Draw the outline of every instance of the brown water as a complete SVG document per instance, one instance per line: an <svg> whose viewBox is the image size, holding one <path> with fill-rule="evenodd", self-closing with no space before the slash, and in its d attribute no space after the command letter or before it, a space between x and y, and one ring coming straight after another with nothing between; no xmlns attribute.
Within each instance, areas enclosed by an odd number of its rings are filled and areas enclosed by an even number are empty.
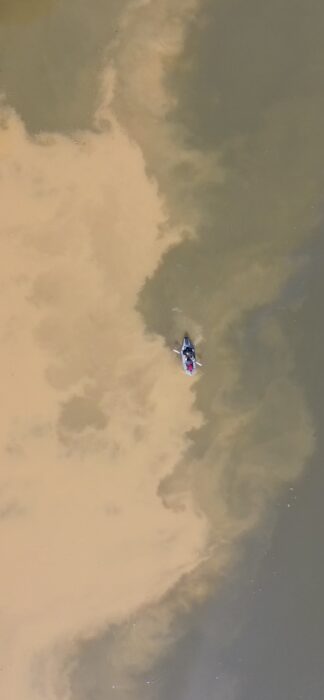
<svg viewBox="0 0 324 700"><path fill-rule="evenodd" d="M299 697L316 700L322 697L321 665L312 667L313 688L307 686L310 664L297 685L289 681L300 651L292 636L288 667L272 659L273 676L268 673L271 621L278 606L289 615L291 569L282 567L276 538L286 538L286 553L293 572L303 555L296 546L308 533L305 518L312 522L318 488L306 500L295 498L296 481L305 474L316 483L316 428L322 405L305 367L319 360L312 343L302 347L299 339L312 336L312 312L320 307L321 287L309 288L314 262L323 254L313 239L321 222L324 152L322 117L324 104L322 35L324 11L319 3L202 2L191 0L124 2L41 2L5 2L0 13L2 106L0 140L2 257L2 460L0 492L1 602L1 696L13 700L99 700L109 698L264 700ZM169 348L187 330L196 341L205 363L201 376L189 383ZM254 598L254 587L268 590L258 638L253 633L258 608ZM295 536L287 518L300 502L300 527ZM316 548L304 561L308 572L317 558ZM320 654L322 636L314 634L313 654ZM301 629L314 630L305 613L300 618ZM261 639L258 674L251 667ZM272 557L276 559L276 586L271 585ZM260 557L267 549L269 558L258 573ZM277 522L277 532L272 556L271 535Z"/></svg>

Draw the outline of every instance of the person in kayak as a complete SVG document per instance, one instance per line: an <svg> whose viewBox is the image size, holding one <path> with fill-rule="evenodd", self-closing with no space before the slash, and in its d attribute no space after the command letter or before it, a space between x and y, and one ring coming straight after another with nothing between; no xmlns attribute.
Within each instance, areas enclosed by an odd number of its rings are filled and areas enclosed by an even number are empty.
<svg viewBox="0 0 324 700"><path fill-rule="evenodd" d="M192 375L195 373L197 365L199 368L203 365L197 361L196 356L195 348L187 336L185 336L181 348L181 350L177 348L173 348L174 352L182 357L183 368L187 374Z"/></svg>
<svg viewBox="0 0 324 700"><path fill-rule="evenodd" d="M192 361L194 357L193 349L189 347L188 346L184 352L184 353L186 357L189 361Z"/></svg>

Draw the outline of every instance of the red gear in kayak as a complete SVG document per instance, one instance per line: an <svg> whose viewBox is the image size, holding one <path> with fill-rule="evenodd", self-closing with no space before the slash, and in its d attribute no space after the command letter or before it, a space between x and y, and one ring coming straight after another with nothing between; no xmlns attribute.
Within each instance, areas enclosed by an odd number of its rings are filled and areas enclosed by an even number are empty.
<svg viewBox="0 0 324 700"><path fill-rule="evenodd" d="M187 366L188 371L192 372L193 370L193 363L188 363Z"/></svg>

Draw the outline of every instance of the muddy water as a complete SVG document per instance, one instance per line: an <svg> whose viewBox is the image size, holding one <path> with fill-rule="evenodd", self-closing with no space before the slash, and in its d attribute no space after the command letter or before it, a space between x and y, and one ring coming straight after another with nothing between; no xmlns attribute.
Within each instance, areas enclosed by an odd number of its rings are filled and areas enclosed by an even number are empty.
<svg viewBox="0 0 324 700"><path fill-rule="evenodd" d="M318 489L303 497L303 478L315 484L321 399L305 367L320 356L299 339L313 336L314 310L320 304L321 286L310 287L314 262L321 257L320 234L324 155L322 128L323 11L319 3L282 3L200 2L196 0L86 3L80 0L69 3L53 2L7 3L1 12L1 195L2 369L1 472L0 499L2 696L15 700L86 700L106 698L218 698L224 700L294 696L298 684L301 698L321 698L320 666L306 664L299 683L291 683L291 669L301 649L287 633L289 663L270 656L282 617L297 614L288 603L292 586L296 601L304 599L294 583L304 555L296 547L296 534L287 517L300 503L298 541L307 540ZM169 348L187 330L195 340L205 366L199 378L188 384ZM313 638L312 659L322 644L300 603L300 624ZM316 546L308 550L307 571L317 559ZM291 568L283 566L279 542L283 541ZM253 672L254 649L258 649L258 675ZM306 592L313 586L311 575L302 581ZM271 686L268 664L270 657L276 685ZM279 608L278 627L270 624ZM261 607L257 592L266 589Z"/></svg>

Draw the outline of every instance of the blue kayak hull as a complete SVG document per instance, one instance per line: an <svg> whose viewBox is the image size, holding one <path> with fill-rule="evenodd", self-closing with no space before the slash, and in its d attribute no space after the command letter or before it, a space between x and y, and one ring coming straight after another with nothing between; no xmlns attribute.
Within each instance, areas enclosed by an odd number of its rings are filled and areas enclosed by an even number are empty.
<svg viewBox="0 0 324 700"><path fill-rule="evenodd" d="M195 348L192 342L188 336L184 336L180 352L184 371L188 376L193 376L197 369L196 359ZM193 371L189 371L187 368L187 359L185 353L188 349L192 352L192 357L191 361L193 365Z"/></svg>

